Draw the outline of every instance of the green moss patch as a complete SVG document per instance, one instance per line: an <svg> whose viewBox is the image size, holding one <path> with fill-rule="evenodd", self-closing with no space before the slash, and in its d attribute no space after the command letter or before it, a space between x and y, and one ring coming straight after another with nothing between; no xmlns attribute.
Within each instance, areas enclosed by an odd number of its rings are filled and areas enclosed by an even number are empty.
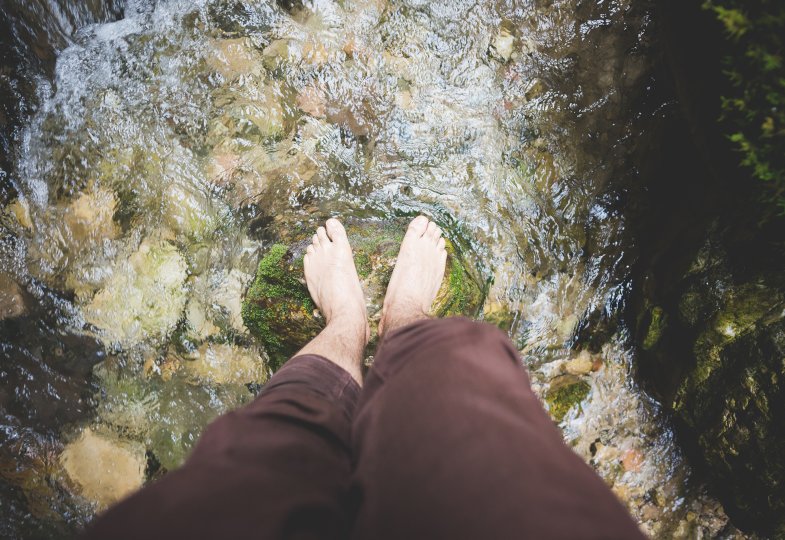
<svg viewBox="0 0 785 540"><path fill-rule="evenodd" d="M279 368L287 357L295 353L298 346L302 346L323 327L322 319L316 316L316 308L302 280L303 272L302 255L298 256L284 244L277 244L272 246L260 262L254 279L246 294L242 308L243 320L248 329L264 343L274 370Z"/></svg>
<svg viewBox="0 0 785 540"><path fill-rule="evenodd" d="M545 400L549 407L549 412L554 421L558 423L562 422L567 413L575 406L580 404L588 395L590 391L590 385L584 380L577 377L569 376L565 376L553 382L550 390L546 393Z"/></svg>

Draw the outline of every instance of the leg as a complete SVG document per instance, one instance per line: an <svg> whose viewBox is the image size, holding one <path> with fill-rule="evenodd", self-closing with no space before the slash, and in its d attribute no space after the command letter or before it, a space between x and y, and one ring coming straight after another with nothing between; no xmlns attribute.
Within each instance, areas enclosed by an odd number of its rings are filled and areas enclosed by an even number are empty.
<svg viewBox="0 0 785 540"><path fill-rule="evenodd" d="M433 290L419 281L415 290L393 276L388 293L384 339L367 379L353 425L352 438L354 455L353 498L358 508L353 538L553 538L643 538L634 523L601 480L564 444L561 436L530 390L528 378L510 341L496 328L462 319L423 320L423 310L396 305L399 290L408 287L406 305L422 307L416 291ZM432 240L430 254L421 240L418 263L437 267L440 255ZM401 328L395 321L409 322L413 319L420 321ZM407 248L411 228L400 251ZM429 306L434 297L421 296ZM399 256L399 264L413 259ZM409 309L408 315L394 314ZM398 275L410 273L405 268Z"/></svg>
<svg viewBox="0 0 785 540"><path fill-rule="evenodd" d="M85 538L139 539L208 538L345 538L352 519L347 502L351 462L349 450L351 420L360 390L357 378L367 335L365 305L343 228L334 220L327 222L332 241L322 227L306 258L306 282L327 321L326 329L272 377L254 403L217 420L207 429L185 465L106 512L88 529Z"/></svg>

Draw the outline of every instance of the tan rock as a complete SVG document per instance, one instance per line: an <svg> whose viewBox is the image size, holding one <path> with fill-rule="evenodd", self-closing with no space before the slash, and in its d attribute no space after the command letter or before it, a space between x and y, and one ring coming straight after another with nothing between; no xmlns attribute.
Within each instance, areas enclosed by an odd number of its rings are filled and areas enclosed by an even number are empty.
<svg viewBox="0 0 785 540"><path fill-rule="evenodd" d="M213 53L207 57L207 62L210 67L229 80L244 74L262 74L263 70L262 58L248 38L239 38L235 39L212 40Z"/></svg>
<svg viewBox="0 0 785 540"><path fill-rule="evenodd" d="M325 115L325 97L323 92L319 89L312 85L307 85L297 97L297 103L298 107L308 114L317 118L323 118Z"/></svg>
<svg viewBox="0 0 785 540"><path fill-rule="evenodd" d="M144 479L145 459L144 449L141 445L126 443L98 434L87 427L77 440L66 446L60 457L60 461L68 476L79 488L81 495L94 502L102 509L129 495L141 487Z"/></svg>
<svg viewBox="0 0 785 540"><path fill-rule="evenodd" d="M83 243L89 240L98 239L112 239L117 237L119 230L113 219L117 203L116 197L112 191L100 188L83 192L69 204L64 217L65 223L70 231L71 239L77 243Z"/></svg>
<svg viewBox="0 0 785 540"><path fill-rule="evenodd" d="M147 357L143 366L143 373L145 377L149 379L155 376L159 377L162 381L167 382L171 380L180 367L181 359L179 355L170 347L166 355L162 358L154 356Z"/></svg>
<svg viewBox="0 0 785 540"><path fill-rule="evenodd" d="M168 334L177 324L185 307L186 299L185 282L187 278L187 264L176 248L167 242L146 239L126 260L120 260L112 270L112 275L105 285L83 308L85 320L96 328L100 337L108 344L119 344L130 347L148 338L156 338Z"/></svg>
<svg viewBox="0 0 785 540"><path fill-rule="evenodd" d="M242 95L230 94L216 96L216 102L221 104L224 109L224 116L212 122L208 134L208 141L216 145L230 137L242 137L257 142L271 138L283 136L285 129L285 119L286 113L281 102L279 90L276 85L268 85Z"/></svg>
<svg viewBox="0 0 785 540"><path fill-rule="evenodd" d="M343 52L350 58L353 58L355 53L358 48L358 43L356 35L351 35L345 42L342 48Z"/></svg>
<svg viewBox="0 0 785 540"><path fill-rule="evenodd" d="M412 109L412 96L410 90L402 90L397 93L395 97L395 105L403 110L408 111Z"/></svg>
<svg viewBox="0 0 785 540"><path fill-rule="evenodd" d="M214 296L215 303L220 306L227 316L230 326L236 331L240 333L247 331L242 318L242 301L244 293L253 276L244 273L236 269L232 269L221 282Z"/></svg>
<svg viewBox="0 0 785 540"><path fill-rule="evenodd" d="M620 452L618 448L611 446L604 445L597 443L597 450L595 456L595 461L603 463L608 463L617 460L620 454Z"/></svg>
<svg viewBox="0 0 785 540"><path fill-rule="evenodd" d="M231 149L231 142L227 141L215 148L214 152L207 162L205 171L210 182L217 187L227 190L223 197L232 207L237 208L243 205L264 191L268 184L269 178L275 175L277 169L285 167L285 160L270 154L263 146L257 146L247 151L243 151Z"/></svg>
<svg viewBox="0 0 785 540"><path fill-rule="evenodd" d="M627 507L631 498L631 494L630 490L626 485L622 484L617 484L612 487L612 491L621 502Z"/></svg>
<svg viewBox="0 0 785 540"><path fill-rule="evenodd" d="M585 375L591 372L593 367L593 362L592 355L587 351L583 349L576 357L569 361L564 366L564 370L568 373L574 375Z"/></svg>
<svg viewBox="0 0 785 540"><path fill-rule="evenodd" d="M642 521L649 521L657 519L660 517L661 512L655 505L651 504L646 504L641 508L640 515Z"/></svg>
<svg viewBox="0 0 785 540"><path fill-rule="evenodd" d="M215 325L207 316L207 312L205 307L199 300L192 298L189 302L186 311L186 318L190 328L198 339L203 340L220 332L220 328Z"/></svg>
<svg viewBox="0 0 785 540"><path fill-rule="evenodd" d="M263 54L265 65L270 69L277 67L282 62L288 60L289 57L290 39L279 39L273 41L264 49Z"/></svg>
<svg viewBox="0 0 785 540"><path fill-rule="evenodd" d="M27 229L31 229L33 224L31 218L29 206L26 200L21 199L17 199L6 208L6 211L12 215L23 228Z"/></svg>
<svg viewBox="0 0 785 540"><path fill-rule="evenodd" d="M11 277L6 274L0 274L0 320L18 317L24 314L26 310L24 299L21 288Z"/></svg>
<svg viewBox="0 0 785 540"><path fill-rule="evenodd" d="M622 465L626 472L638 472L641 468L645 460L645 458L642 452L636 449L627 449L622 456Z"/></svg>
<svg viewBox="0 0 785 540"><path fill-rule="evenodd" d="M315 66L322 65L328 62L329 58L329 54L327 49L323 43L315 40L309 40L302 44L301 52L303 61Z"/></svg>
<svg viewBox="0 0 785 540"><path fill-rule="evenodd" d="M233 177L242 164L242 160L239 155L230 151L224 149L220 149L213 154L207 165L207 173L209 181L213 184L220 187L224 187L230 183Z"/></svg>
<svg viewBox="0 0 785 540"><path fill-rule="evenodd" d="M260 383L265 381L267 377L266 365L258 353L232 345L208 343L199 348L199 354L197 359L183 362L184 367L199 380L219 384L227 384L231 383L244 384L256 382Z"/></svg>
<svg viewBox="0 0 785 540"><path fill-rule="evenodd" d="M513 52L514 36L506 28L502 28L492 41L490 48L491 55L504 62L508 62Z"/></svg>

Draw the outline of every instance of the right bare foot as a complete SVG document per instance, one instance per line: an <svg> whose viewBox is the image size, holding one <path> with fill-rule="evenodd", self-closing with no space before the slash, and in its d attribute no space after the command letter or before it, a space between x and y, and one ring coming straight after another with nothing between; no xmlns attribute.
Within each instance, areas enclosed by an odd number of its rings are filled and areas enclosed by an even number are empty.
<svg viewBox="0 0 785 540"><path fill-rule="evenodd" d="M418 216L410 224L402 243L385 297L379 327L380 335L429 316L432 305L440 288L444 276L447 256L444 239L438 226L423 216Z"/></svg>

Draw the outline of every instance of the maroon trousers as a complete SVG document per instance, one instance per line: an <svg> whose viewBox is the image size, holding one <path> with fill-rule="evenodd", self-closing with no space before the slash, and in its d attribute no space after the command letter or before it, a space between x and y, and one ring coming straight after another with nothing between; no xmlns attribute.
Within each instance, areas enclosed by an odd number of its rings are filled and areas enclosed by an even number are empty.
<svg viewBox="0 0 785 540"><path fill-rule="evenodd" d="M109 510L88 529L84 538L107 539L253 538L334 539L484 538L579 539L644 538L605 483L564 444L560 434L535 397L517 353L505 335L494 327L461 319L423 321L395 331L383 341L362 390L345 371L320 356L296 356L274 375L254 402L215 421L204 433L185 465Z"/></svg>

